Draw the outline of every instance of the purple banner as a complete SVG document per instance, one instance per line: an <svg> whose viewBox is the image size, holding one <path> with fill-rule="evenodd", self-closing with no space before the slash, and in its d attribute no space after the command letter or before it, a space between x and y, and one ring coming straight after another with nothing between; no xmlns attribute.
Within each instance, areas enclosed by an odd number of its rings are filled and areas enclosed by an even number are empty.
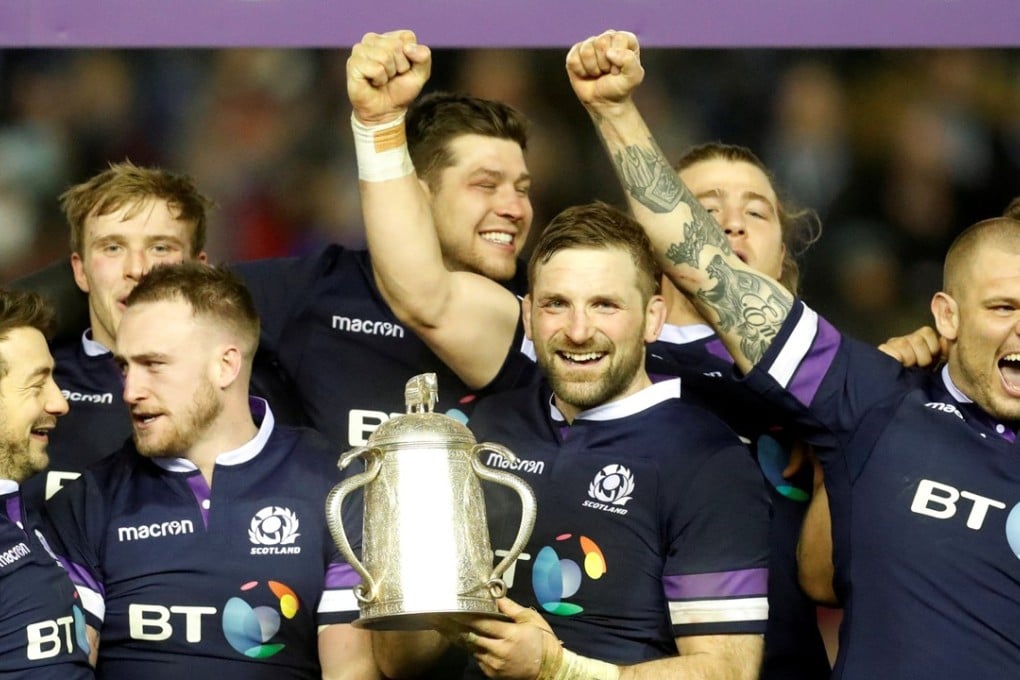
<svg viewBox="0 0 1020 680"><path fill-rule="evenodd" d="M422 42L433 47L564 47L607 28L633 30L647 47L812 47L1017 46L1020 42L1020 0L675 0L417 0L378 0L356 3L351 0L0 0L0 46L74 47L93 46L220 46L341 47L356 43L366 31L414 28Z"/></svg>

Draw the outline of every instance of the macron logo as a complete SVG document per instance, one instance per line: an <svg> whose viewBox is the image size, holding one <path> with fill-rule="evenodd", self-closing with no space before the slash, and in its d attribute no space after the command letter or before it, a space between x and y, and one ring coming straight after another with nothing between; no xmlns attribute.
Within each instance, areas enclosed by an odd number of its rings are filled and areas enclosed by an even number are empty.
<svg viewBox="0 0 1020 680"><path fill-rule="evenodd" d="M928 408L945 413L953 414L962 420L964 420L964 416L955 405L939 402L929 402L924 405Z"/></svg>
<svg viewBox="0 0 1020 680"><path fill-rule="evenodd" d="M117 531L118 541L123 542L194 533L194 526L191 520L184 519L136 526L118 527Z"/></svg>
<svg viewBox="0 0 1020 680"><path fill-rule="evenodd" d="M90 394L61 390L63 397L69 402L84 402L102 404L113 404L113 393Z"/></svg>
<svg viewBox="0 0 1020 680"><path fill-rule="evenodd" d="M331 322L332 328L336 330L389 337L403 338L405 333L403 327L392 322L374 321L334 315Z"/></svg>

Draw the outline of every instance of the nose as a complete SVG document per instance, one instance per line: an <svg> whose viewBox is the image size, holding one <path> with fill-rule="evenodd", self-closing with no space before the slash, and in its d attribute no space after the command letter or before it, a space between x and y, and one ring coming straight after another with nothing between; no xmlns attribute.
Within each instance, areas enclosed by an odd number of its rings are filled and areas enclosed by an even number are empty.
<svg viewBox="0 0 1020 680"><path fill-rule="evenodd" d="M519 223L523 220L530 210L531 205L530 200L527 194L523 194L514 187L508 185L499 193L499 197L495 212L500 216L507 220L515 223Z"/></svg>
<svg viewBox="0 0 1020 680"><path fill-rule="evenodd" d="M744 218L742 210L731 207L729 208L724 208L720 217L720 223L726 235L731 238L740 237L746 234Z"/></svg>
<svg viewBox="0 0 1020 680"><path fill-rule="evenodd" d="M130 250L125 260L124 264L125 268L125 276L130 279L137 281L147 270L147 264L146 257L143 251L139 250Z"/></svg>
<svg viewBox="0 0 1020 680"><path fill-rule="evenodd" d="M68 402L59 388L52 378L48 380L46 401L44 408L47 413L56 416L61 416L67 413L69 409Z"/></svg>
<svg viewBox="0 0 1020 680"><path fill-rule="evenodd" d="M123 376L123 399L126 404L135 404L142 400L143 396L143 391L140 378L129 370L126 370Z"/></svg>
<svg viewBox="0 0 1020 680"><path fill-rule="evenodd" d="M576 310L571 312L565 332L566 337L574 344L582 345L592 338L595 331L595 327L586 311L582 310Z"/></svg>

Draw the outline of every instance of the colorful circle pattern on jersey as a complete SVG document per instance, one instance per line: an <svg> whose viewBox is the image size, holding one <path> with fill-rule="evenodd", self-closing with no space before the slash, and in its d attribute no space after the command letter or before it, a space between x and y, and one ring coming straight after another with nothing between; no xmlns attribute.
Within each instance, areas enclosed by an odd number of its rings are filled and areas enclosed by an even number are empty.
<svg viewBox="0 0 1020 680"><path fill-rule="evenodd" d="M544 546L537 554L532 573L532 584L537 600L545 611L560 616L571 616L583 612L583 607L564 600L576 594L582 583L582 566L572 559L562 558L553 546ZM579 536L578 541L581 551L583 566L583 573L593 580L598 580L606 573L607 567L604 555L596 542L585 536ZM561 551L573 550L572 534L562 534L555 539Z"/></svg>
<svg viewBox="0 0 1020 680"><path fill-rule="evenodd" d="M1007 517L1005 525L1005 530L1007 541L1015 556L1020 560L1020 502L1012 508Z"/></svg>
<svg viewBox="0 0 1020 680"><path fill-rule="evenodd" d="M222 621L224 635L232 648L248 657L256 659L264 659L273 656L282 650L285 645L271 642L281 627L281 616L286 619L291 619L297 614L300 604L297 596L292 589L280 582L270 580L265 583L276 602L276 606L251 606L246 600L239 597L231 597L224 607ZM258 581L251 581L241 586L240 591L258 596L262 594L256 590L260 585Z"/></svg>
<svg viewBox="0 0 1020 680"><path fill-rule="evenodd" d="M770 435L763 435L757 440L756 449L759 465L765 477L781 495L793 501L806 502L810 499L810 494L805 490L793 485L783 476L783 472L790 462L791 452Z"/></svg>

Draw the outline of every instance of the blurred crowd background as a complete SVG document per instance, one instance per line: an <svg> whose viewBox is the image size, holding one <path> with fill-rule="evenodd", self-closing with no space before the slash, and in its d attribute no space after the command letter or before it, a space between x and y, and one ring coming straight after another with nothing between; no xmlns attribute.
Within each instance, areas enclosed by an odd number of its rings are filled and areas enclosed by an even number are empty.
<svg viewBox="0 0 1020 680"><path fill-rule="evenodd" d="M1020 50L643 50L647 76L638 97L666 155L676 159L691 145L714 139L749 146L773 169L781 194L796 205L815 209L825 225L821 239L805 254L804 298L847 331L874 342L927 323L929 297L940 285L942 255L955 233L973 221L1001 213L1011 198L1020 194ZM56 198L65 188L124 158L188 173L217 205L211 223L209 251L213 262L305 253L327 242L363 245L344 73L345 50L0 50L0 283L67 256L67 233ZM599 198L622 204L617 184L583 110L573 97L562 66L566 50L435 50L431 89L461 90L510 102L535 122L527 159L534 177L535 233L562 207Z"/></svg>

